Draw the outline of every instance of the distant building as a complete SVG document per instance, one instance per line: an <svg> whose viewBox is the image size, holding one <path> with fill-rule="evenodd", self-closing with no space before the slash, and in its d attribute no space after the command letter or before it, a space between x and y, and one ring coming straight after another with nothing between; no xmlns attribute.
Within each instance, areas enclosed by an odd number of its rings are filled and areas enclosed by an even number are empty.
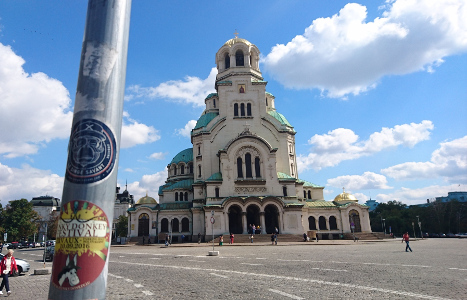
<svg viewBox="0 0 467 300"><path fill-rule="evenodd" d="M115 238L116 232L116 223L118 222L118 218L123 215L128 217L128 213L127 211L134 203L134 196L130 194L129 193L127 189L127 185L125 185L125 190L121 193L119 193L120 189L120 187L116 187L116 197L114 207L114 212L112 228L113 235Z"/></svg>
<svg viewBox="0 0 467 300"><path fill-rule="evenodd" d="M45 196L34 197L31 201L33 205L33 210L37 212L40 216L43 221L49 221L59 215L61 202L60 199L50 196Z"/></svg>
<svg viewBox="0 0 467 300"><path fill-rule="evenodd" d="M463 191L458 191L454 192L448 192L448 196L446 197L436 197L436 201L441 202L450 202L454 200L458 201L459 202L467 202L467 192Z"/></svg>
<svg viewBox="0 0 467 300"><path fill-rule="evenodd" d="M377 200L372 200L371 197L369 201L368 199L365 203L365 205L369 207L369 212L370 212L376 209L379 204L379 203L375 201Z"/></svg>

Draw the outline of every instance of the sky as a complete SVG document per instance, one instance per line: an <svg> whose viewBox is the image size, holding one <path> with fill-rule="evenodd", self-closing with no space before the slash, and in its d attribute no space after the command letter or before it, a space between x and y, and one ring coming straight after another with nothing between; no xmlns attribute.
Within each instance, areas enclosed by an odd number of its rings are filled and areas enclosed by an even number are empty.
<svg viewBox="0 0 467 300"><path fill-rule="evenodd" d="M162 1L134 0L132 5L122 133L117 185L128 190L137 199L147 194L158 200L157 190L167 178L167 166L177 153L191 146L190 132L203 111L205 97L213 92L216 73L215 54L226 41L234 37L234 33L256 45L261 52L260 68L267 83L266 90L275 96L276 109L287 118L297 132L295 139L299 178L323 186L325 200L331 200L345 188L363 203L371 198L379 202L396 200L408 205L419 204L454 191L467 191L467 2L460 0L321 1L269 0L227 2L223 1ZM3 206L12 200L48 195L61 199L87 7L87 1L18 0L0 2L0 199Z"/></svg>

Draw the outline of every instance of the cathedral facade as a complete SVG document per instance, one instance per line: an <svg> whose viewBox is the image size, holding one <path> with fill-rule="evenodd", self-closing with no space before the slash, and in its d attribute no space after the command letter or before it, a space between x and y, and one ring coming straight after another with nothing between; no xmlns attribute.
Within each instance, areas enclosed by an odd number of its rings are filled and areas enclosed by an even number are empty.
<svg viewBox="0 0 467 300"><path fill-rule="evenodd" d="M215 86L217 92L207 96L205 100L206 107L191 134L192 147L179 152L168 165L168 177L165 184L159 188L159 204L154 198L147 196L140 199L129 210L129 237L164 235L169 232L176 240L183 236L189 240L200 235L247 234L250 225L259 226L262 234L273 233L276 229L283 234L302 234L310 230L316 230L323 238L338 238L341 234L353 232L371 232L367 206L358 204L358 200L350 194L343 192L332 201L324 201L323 187L298 178L295 144L295 129L282 114L275 109L275 97L265 90L267 83L263 78L259 66L260 53L258 48L247 40L236 37L226 42L218 51L215 57L218 73Z"/></svg>

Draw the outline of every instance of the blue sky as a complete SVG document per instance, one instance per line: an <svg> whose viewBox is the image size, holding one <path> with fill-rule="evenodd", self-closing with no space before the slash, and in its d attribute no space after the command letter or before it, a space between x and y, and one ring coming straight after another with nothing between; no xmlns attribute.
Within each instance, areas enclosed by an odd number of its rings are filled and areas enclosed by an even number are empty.
<svg viewBox="0 0 467 300"><path fill-rule="evenodd" d="M166 178L166 166L178 152L191 146L189 132L203 111L204 98L214 90L215 53L235 32L257 46L261 52L260 68L267 83L267 90L276 97L276 107L295 128L299 178L325 186L325 200L331 200L345 188L363 202L371 198L381 202L396 200L408 204L417 204L452 191L467 190L467 4L461 0L360 1L355 3L339 1L237 1L233 3L218 1L154 1L134 0L132 7L122 138L117 185L124 186L128 181L128 190L138 199L147 193L157 199L157 190ZM46 195L61 197L87 6L87 1L17 1L0 1L0 200L4 206L10 200Z"/></svg>

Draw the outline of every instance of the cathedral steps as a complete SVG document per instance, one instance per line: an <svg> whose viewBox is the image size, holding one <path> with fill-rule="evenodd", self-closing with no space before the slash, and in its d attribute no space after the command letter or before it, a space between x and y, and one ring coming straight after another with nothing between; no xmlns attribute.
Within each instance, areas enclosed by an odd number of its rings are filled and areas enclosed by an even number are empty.
<svg viewBox="0 0 467 300"><path fill-rule="evenodd" d="M354 234L350 233L345 233L344 235L344 239L352 240L354 235L360 240L375 240L388 239L392 239L389 234L386 234L386 235L382 232L370 232L372 233L366 232L359 232Z"/></svg>

